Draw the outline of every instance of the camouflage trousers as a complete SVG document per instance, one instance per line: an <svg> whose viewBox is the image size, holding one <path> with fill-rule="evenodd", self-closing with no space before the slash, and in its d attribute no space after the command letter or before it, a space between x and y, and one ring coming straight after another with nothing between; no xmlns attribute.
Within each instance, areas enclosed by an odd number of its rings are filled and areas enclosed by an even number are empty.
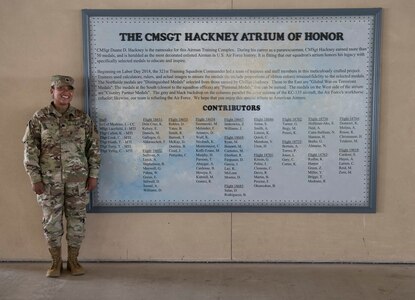
<svg viewBox="0 0 415 300"><path fill-rule="evenodd" d="M66 221L66 238L69 246L79 248L85 235L86 206L89 200L89 194L85 187L85 181L78 183L57 183L45 184L45 192L41 195L37 195L37 200L41 207L43 212L43 219L42 223L45 237L48 243L51 248L61 246L61 238L64 234L63 217L65 213Z"/></svg>

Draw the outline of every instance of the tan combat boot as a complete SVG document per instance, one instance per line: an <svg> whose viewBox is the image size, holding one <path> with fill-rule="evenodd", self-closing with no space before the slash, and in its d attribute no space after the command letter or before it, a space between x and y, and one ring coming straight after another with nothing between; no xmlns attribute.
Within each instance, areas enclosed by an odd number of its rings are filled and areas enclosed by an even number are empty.
<svg viewBox="0 0 415 300"><path fill-rule="evenodd" d="M83 268L79 263L77 259L79 252L79 248L72 247L68 246L68 253L67 270L70 271L73 276L76 276L85 274L85 272Z"/></svg>
<svg viewBox="0 0 415 300"><path fill-rule="evenodd" d="M52 277L53 278L58 277L61 275L62 267L61 251L61 247L55 247L53 248L49 248L49 251L51 255L52 259L52 263L51 267L47 270L46 276L48 277Z"/></svg>

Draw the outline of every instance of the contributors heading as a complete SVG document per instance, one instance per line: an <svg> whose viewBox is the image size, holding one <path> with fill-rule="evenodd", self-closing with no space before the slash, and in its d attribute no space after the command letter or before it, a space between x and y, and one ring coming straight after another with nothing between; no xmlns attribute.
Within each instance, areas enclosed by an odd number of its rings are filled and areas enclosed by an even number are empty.
<svg viewBox="0 0 415 300"><path fill-rule="evenodd" d="M261 110L261 106L259 105L203 105L203 107L202 107L204 111L259 111Z"/></svg>
<svg viewBox="0 0 415 300"><path fill-rule="evenodd" d="M167 41L233 41L299 41L303 40L308 41L344 41L344 36L343 32L292 32L288 33L280 32L251 32L247 33L227 32L207 32L199 33L195 32L187 33L168 33L164 32L154 33L145 33L139 32L135 33L131 32L118 33L122 42L133 42L150 41L152 42Z"/></svg>

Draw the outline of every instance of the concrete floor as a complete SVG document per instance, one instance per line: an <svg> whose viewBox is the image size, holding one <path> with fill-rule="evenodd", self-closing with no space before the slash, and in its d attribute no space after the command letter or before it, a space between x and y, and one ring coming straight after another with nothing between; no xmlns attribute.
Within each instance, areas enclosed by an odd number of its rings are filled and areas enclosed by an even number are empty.
<svg viewBox="0 0 415 300"><path fill-rule="evenodd" d="M0 300L68 299L85 300L91 299L98 300L114 299L119 300L129 299L162 300L184 300L233 299L237 300L286 299L298 300L309 299L386 300L408 300L415 299L415 265L317 264L293 264L185 263L82 263L88 273L83 276L75 277L66 272L58 279L45 278L45 271L49 267L49 263L20 263L0 263Z"/></svg>

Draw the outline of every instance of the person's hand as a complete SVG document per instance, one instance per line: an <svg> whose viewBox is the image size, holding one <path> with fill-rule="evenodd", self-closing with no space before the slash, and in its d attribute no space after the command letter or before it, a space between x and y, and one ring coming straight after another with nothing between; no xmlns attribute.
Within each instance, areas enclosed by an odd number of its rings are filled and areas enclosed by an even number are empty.
<svg viewBox="0 0 415 300"><path fill-rule="evenodd" d="M95 178L89 177L87 180L86 185L86 189L89 191L91 191L95 189L97 185L97 178Z"/></svg>
<svg viewBox="0 0 415 300"><path fill-rule="evenodd" d="M44 194L45 190L43 182L36 182L38 183L33 183L32 186L32 190L38 195Z"/></svg>

